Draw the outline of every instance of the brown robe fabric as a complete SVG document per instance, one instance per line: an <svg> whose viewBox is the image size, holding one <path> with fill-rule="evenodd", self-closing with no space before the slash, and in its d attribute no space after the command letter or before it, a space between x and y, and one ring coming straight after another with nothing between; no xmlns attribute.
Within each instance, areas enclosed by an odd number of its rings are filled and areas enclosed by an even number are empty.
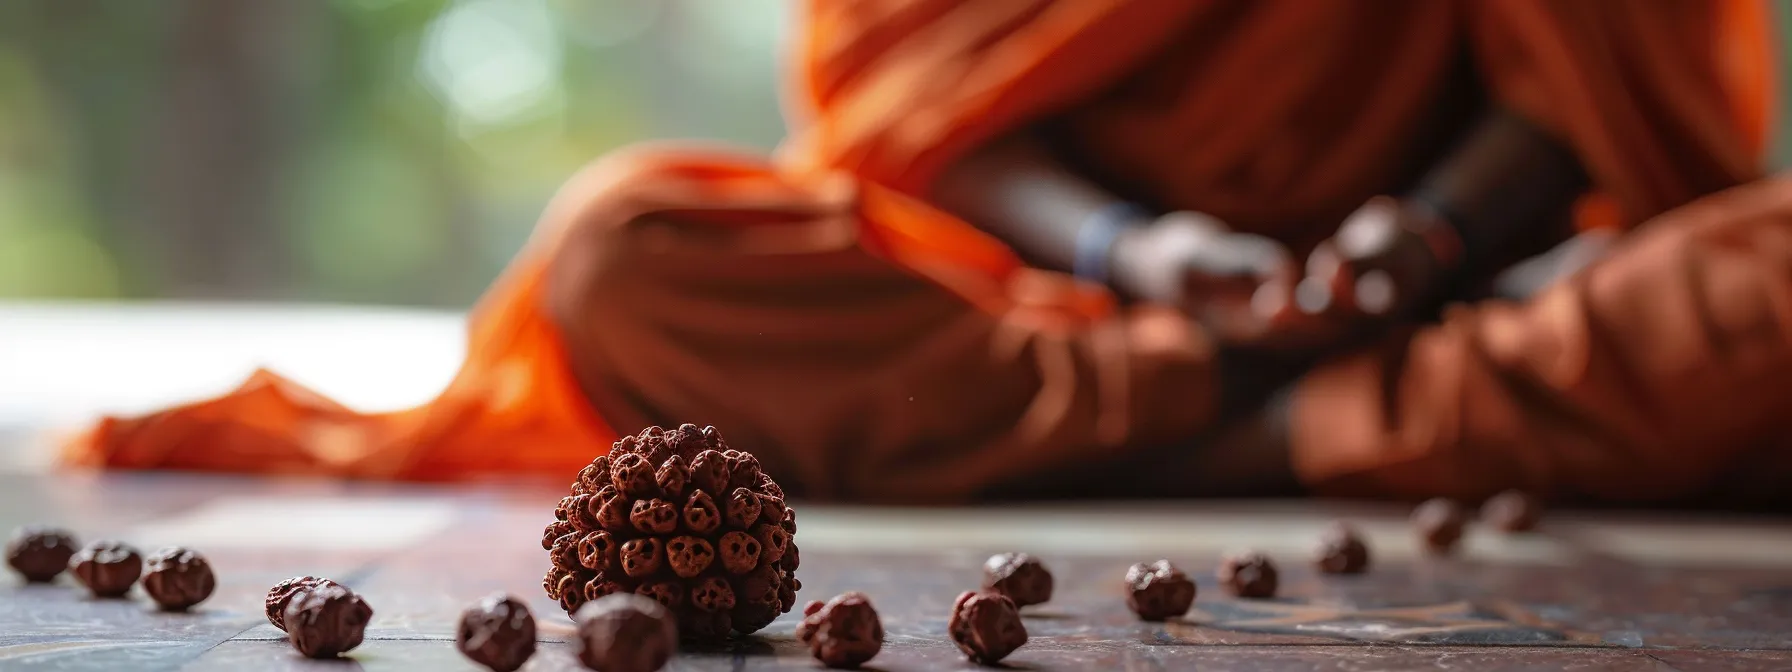
<svg viewBox="0 0 1792 672"><path fill-rule="evenodd" d="M1789 355L1781 323L1791 296L1787 183L1763 180L1688 206L1694 199L1753 181L1766 78L1761 59L1733 58L1730 37L1761 31L1757 3L1668 0L1654 3L1412 0L1377 3L1271 0L1256 2L811 0L793 60L792 136L773 162L706 148L639 148L607 157L567 186L542 222L542 232L475 317L475 332L505 336L478 344L449 395L459 416L419 409L404 428L372 416L332 415L335 460L323 462L303 408L282 424L242 433L250 407L230 397L141 419L106 423L69 450L73 463L329 473L402 478L460 478L482 472L575 469L610 431L687 421L718 425L736 446L755 451L788 488L819 497L946 502L1146 460L1138 480L1181 482L1190 495L1209 490L1178 461L1151 462L1219 427L1213 344L1168 308L1117 306L1106 291L1024 266L1005 246L925 202L928 185L944 166L988 140L1031 123L1051 123L1102 175L1161 206L1198 209L1298 246L1329 234L1346 211L1395 185L1464 57L1494 98L1560 134L1577 150L1621 223L1650 222L1618 255L1524 306L1479 305L1310 374L1295 393L1293 459L1304 484L1322 493L1473 496L1516 485L1565 496L1631 501L1704 496L1773 430L1772 382ZM484 410L501 407L535 433L508 446ZM510 372L503 404L487 404L481 384L496 368ZM207 456L267 454L277 470ZM529 460L487 458L492 451L530 453ZM602 422L565 410L586 404Z"/></svg>
<svg viewBox="0 0 1792 672"><path fill-rule="evenodd" d="M1759 455L1765 449L1784 451L1792 420L1792 180L1779 177L1732 189L1652 219L1603 261L1520 305L1490 302L1454 309L1437 324L1311 372L1299 385L1293 415L1294 462L1303 481L1330 493L1412 497L1445 495L1475 498L1516 486L1559 497L1598 501L1651 502L1767 495L1724 491L1729 481L1761 478L1747 470L1776 468L1780 484L1792 475L1786 455ZM1782 486L1777 499L1792 499Z"/></svg>

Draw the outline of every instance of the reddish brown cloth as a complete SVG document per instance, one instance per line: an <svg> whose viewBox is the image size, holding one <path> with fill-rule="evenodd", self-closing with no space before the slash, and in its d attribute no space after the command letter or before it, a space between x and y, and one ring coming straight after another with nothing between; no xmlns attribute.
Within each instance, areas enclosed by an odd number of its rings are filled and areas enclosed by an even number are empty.
<svg viewBox="0 0 1792 672"><path fill-rule="evenodd" d="M1514 487L1563 497L1609 501L1668 501L1725 494L1715 489L1729 478L1761 478L1736 471L1777 466L1780 480L1792 475L1786 458L1752 454L1792 431L1792 180L1780 177L1733 189L1656 217L1604 261L1521 305L1487 302L1449 312L1440 324L1324 367L1302 381L1294 411L1295 461L1303 481L1330 493L1414 497L1445 495L1480 498Z"/></svg>
<svg viewBox="0 0 1792 672"><path fill-rule="evenodd" d="M396 416L362 416L307 398L251 402L252 391L140 419L103 424L69 452L76 463L432 478L565 469L602 450L610 430L688 421L718 425L796 491L852 499L947 501L1135 458L1151 448L1190 442L1216 424L1213 349L1204 336L1167 308L1118 308L1104 291L1022 265L1008 248L926 203L927 187L942 168L983 142L1035 122L1053 123L1094 167L1160 204L1214 212L1236 226L1300 243L1330 234L1345 211L1394 186L1401 162L1417 151L1454 65L1466 57L1496 99L1562 135L1583 158L1619 220L1636 223L1756 177L1751 151L1764 119L1764 59L1732 58L1763 38L1756 1L1587 2L1395 0L1373 4L1290 0L1178 3L1143 0L1034 0L1008 3L937 0L808 1L789 100L793 135L772 163L709 149L642 148L609 156L569 184L545 216L539 236L477 313L469 364L441 402ZM1739 356L1719 334L1750 334L1748 356L1778 362L1768 330L1789 283L1771 274L1773 246L1734 253L1716 243L1677 247L1711 233L1778 241L1787 206L1770 181L1659 217L1646 237L1579 281L1523 307L1477 307L1375 354L1344 360L1314 373L1297 394L1295 466L1308 484L1323 491L1392 495L1476 493L1497 479L1614 500L1681 496L1710 486L1704 475L1735 465L1739 448L1707 449L1708 442L1758 440L1760 411L1746 403L1712 403L1696 416L1662 415L1700 357ZM1724 401L1756 380L1719 360L1696 387ZM1696 248L1744 255L1749 268L1685 261ZM1551 347L1600 364L1526 373L1553 358ZM1605 473L1586 454L1632 462L1630 471ZM1643 306L1677 295L1684 305L1657 313ZM1617 346L1607 330L1649 346ZM1474 414L1440 404L1474 402Z"/></svg>
<svg viewBox="0 0 1792 672"><path fill-rule="evenodd" d="M635 152L626 161L641 188L623 210L655 212L642 217L613 216L608 208L591 209L552 264L546 301L571 343L572 368L598 411L618 428L686 420L726 427L731 445L755 452L786 488L812 496L891 501L945 501L1194 435L1211 421L1211 350L1186 321L1169 309L1145 308L1114 313L1101 294L1064 276L1005 264L1006 272L988 274L961 260L915 258L905 234L923 241L976 233L923 204L874 186L841 181L837 190L810 192L808 204L762 161L713 153ZM731 164L736 177L721 180L714 168ZM890 262L892 254L919 260L906 268Z"/></svg>

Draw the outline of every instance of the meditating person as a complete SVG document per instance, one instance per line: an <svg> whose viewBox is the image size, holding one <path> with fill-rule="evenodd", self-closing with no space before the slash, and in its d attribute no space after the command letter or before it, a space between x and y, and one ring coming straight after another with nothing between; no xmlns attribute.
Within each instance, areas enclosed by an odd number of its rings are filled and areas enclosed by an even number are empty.
<svg viewBox="0 0 1792 672"><path fill-rule="evenodd" d="M1658 503L1783 500L1792 454L1792 181L1763 177L1760 157L1770 95L1765 5L1755 0L1405 2L1062 0L1001 3L811 0L790 62L789 137L773 158L699 145L648 145L612 153L572 179L548 208L534 238L472 314L467 364L438 400L407 412L359 415L264 372L230 395L142 417L104 420L65 453L70 464L423 479L526 473L571 474L622 432L687 422L715 425L791 491L812 498L915 502L1022 496L1316 494L1478 498L1512 487L1563 500ZM1500 272L1583 233L1615 241L1532 294L1501 298Z"/></svg>

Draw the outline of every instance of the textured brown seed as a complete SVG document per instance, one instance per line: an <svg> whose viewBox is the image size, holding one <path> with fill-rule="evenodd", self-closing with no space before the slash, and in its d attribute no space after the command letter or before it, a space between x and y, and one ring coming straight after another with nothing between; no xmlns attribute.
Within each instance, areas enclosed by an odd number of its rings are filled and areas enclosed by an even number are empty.
<svg viewBox="0 0 1792 672"><path fill-rule="evenodd" d="M292 597L299 592L325 585L338 585L329 579L310 576L300 576L283 580L268 591L265 601L265 613L270 623L284 632L287 628L284 619L285 610Z"/></svg>
<svg viewBox="0 0 1792 672"><path fill-rule="evenodd" d="M43 526L28 526L16 529L6 546L6 562L29 582L49 582L70 566L70 560L75 554L79 546L74 536L66 530Z"/></svg>
<svg viewBox="0 0 1792 672"><path fill-rule="evenodd" d="M746 602L762 604L780 605L781 601L780 589L784 581L784 576L776 569L768 565L761 565L745 575L736 583L738 598Z"/></svg>
<svg viewBox="0 0 1792 672"><path fill-rule="evenodd" d="M621 493L632 498L652 497L657 494L657 484L654 467L642 454L626 453L614 457L612 464L612 481Z"/></svg>
<svg viewBox="0 0 1792 672"><path fill-rule="evenodd" d="M793 577L789 577L781 573L783 580L777 591L777 595L778 603L781 608L785 605L794 605L796 601L796 592L801 589L801 582Z"/></svg>
<svg viewBox="0 0 1792 672"><path fill-rule="evenodd" d="M635 592L640 595L653 599L669 609L675 612L683 605L685 596L682 584L669 581L661 581L641 585Z"/></svg>
<svg viewBox="0 0 1792 672"><path fill-rule="evenodd" d="M1039 560L1025 553L1002 553L991 557L985 562L982 588L1006 595L1019 607L1045 603L1051 599L1054 586L1053 576Z"/></svg>
<svg viewBox="0 0 1792 672"><path fill-rule="evenodd" d="M568 572L558 567L552 567L546 574L543 579L542 585L544 590L550 599L556 600L560 600L560 584L563 579L568 576Z"/></svg>
<svg viewBox="0 0 1792 672"><path fill-rule="evenodd" d="M759 517L759 522L767 524L778 525L784 518L787 507L781 496L775 496L762 492L759 496L761 507L761 513Z"/></svg>
<svg viewBox="0 0 1792 672"><path fill-rule="evenodd" d="M669 503L660 499L637 500L631 509L630 521L636 529L646 534L663 535L672 533L677 527L679 516L677 510Z"/></svg>
<svg viewBox="0 0 1792 672"><path fill-rule="evenodd" d="M605 571L617 566L617 559L619 551L619 545L609 533L602 530L586 534L578 543L578 562L582 567L595 571Z"/></svg>
<svg viewBox="0 0 1792 672"><path fill-rule="evenodd" d="M700 431L701 435L705 440L705 445L712 449L719 450L727 450L727 445L724 439L718 430L713 426L705 426ZM687 426L681 424L681 428Z"/></svg>
<svg viewBox="0 0 1792 672"><path fill-rule="evenodd" d="M565 505L569 514L567 522L588 527L594 524L596 511L592 508L598 503L595 495L582 494L573 496Z"/></svg>
<svg viewBox="0 0 1792 672"><path fill-rule="evenodd" d="M716 530L721 525L722 517L719 510L710 495L705 492L699 491L692 494L685 505L682 517L685 530L695 534L706 535Z"/></svg>
<svg viewBox="0 0 1792 672"><path fill-rule="evenodd" d="M600 573L585 583L582 590L583 597L587 601L593 601L612 594L631 592L628 587L616 581L612 580Z"/></svg>
<svg viewBox="0 0 1792 672"><path fill-rule="evenodd" d="M1413 511L1411 520L1425 550L1431 553L1440 555L1452 552L1463 535L1467 519L1462 507L1455 501L1443 498L1436 498L1423 502Z"/></svg>
<svg viewBox="0 0 1792 672"><path fill-rule="evenodd" d="M705 428L701 428L693 423L682 423L673 431L668 433L668 441L677 452L682 455L693 455L697 452L713 447L710 435L705 433ZM714 434L714 427L709 427L708 431ZM720 439L719 434L715 434L715 438Z"/></svg>
<svg viewBox="0 0 1792 672"><path fill-rule="evenodd" d="M605 672L651 672L661 669L671 657L677 645L678 633L673 614L657 601L632 594L616 594L593 601L582 607L576 614L578 657L586 667Z"/></svg>
<svg viewBox="0 0 1792 672"><path fill-rule="evenodd" d="M669 497L676 497L683 492L686 483L689 477L689 468L684 458L678 455L673 455L667 458L656 473L656 481L662 493Z"/></svg>
<svg viewBox="0 0 1792 672"><path fill-rule="evenodd" d="M745 574L759 565L760 544L757 539L744 532L732 531L725 534L720 538L718 551L724 568L731 574Z"/></svg>
<svg viewBox="0 0 1792 672"><path fill-rule="evenodd" d="M726 494L730 476L727 460L721 453L714 450L705 450L698 453L691 461L691 471L690 484L705 492L711 493L712 497Z"/></svg>
<svg viewBox="0 0 1792 672"><path fill-rule="evenodd" d="M692 604L702 610L712 612L728 612L736 606L736 600L732 587L725 579L715 576L704 578L691 593Z"/></svg>
<svg viewBox="0 0 1792 672"><path fill-rule="evenodd" d="M581 521L581 525L587 529L602 529L614 531L628 529L633 526L630 520L632 508L628 500L619 494L603 499L601 494L593 502L594 509L590 521Z"/></svg>
<svg viewBox="0 0 1792 672"><path fill-rule="evenodd" d="M639 452L638 440L648 432L644 431L640 435L628 436L622 437L613 443L613 447L611 452L611 456L626 452L635 453Z"/></svg>
<svg viewBox="0 0 1792 672"><path fill-rule="evenodd" d="M746 488L738 488L733 491L727 504L726 521L731 528L740 529L747 529L757 521L763 508L758 496Z"/></svg>
<svg viewBox="0 0 1792 672"><path fill-rule="evenodd" d="M730 450L723 453L729 462L730 480L730 485L735 488L744 488L753 489L761 487L763 474L761 466L757 458L753 455L748 453Z"/></svg>
<svg viewBox="0 0 1792 672"><path fill-rule="evenodd" d="M813 656L829 668L855 668L872 659L881 649L884 639L884 633L879 616L866 596L858 592L848 592L835 597L826 603L812 602L804 609L805 617L795 632L798 639L809 646Z"/></svg>
<svg viewBox="0 0 1792 672"><path fill-rule="evenodd" d="M674 573L683 578L692 578L701 573L715 562L715 551L709 542L698 537L680 536L672 539L667 545L667 561Z"/></svg>
<svg viewBox="0 0 1792 672"><path fill-rule="evenodd" d="M671 433L656 426L645 430L638 436L639 452L650 464L657 465L661 464L672 455L672 448L671 444L674 437L670 435L682 433L675 430Z"/></svg>
<svg viewBox="0 0 1792 672"><path fill-rule="evenodd" d="M1533 530L1541 519L1543 508L1539 500L1522 491L1510 490L1501 493L1487 500L1480 510L1481 521L1497 529L1506 532L1523 532Z"/></svg>
<svg viewBox="0 0 1792 672"><path fill-rule="evenodd" d="M970 661L985 665L994 665L1027 642L1028 635L1019 615L1018 609L1008 597L997 593L968 591L957 597L948 625L949 635Z"/></svg>
<svg viewBox="0 0 1792 672"><path fill-rule="evenodd" d="M1160 621L1187 613L1196 596L1196 584L1166 559L1152 563L1138 563L1129 568L1125 578L1128 607L1144 621Z"/></svg>
<svg viewBox="0 0 1792 672"><path fill-rule="evenodd" d="M563 536L556 540L550 551L550 555L553 559L556 565L569 568L581 566L580 553L580 539L578 534L574 532Z"/></svg>
<svg viewBox="0 0 1792 672"><path fill-rule="evenodd" d="M797 545L789 544L783 557L779 562L779 568L787 572L793 572L800 567L800 555Z"/></svg>
<svg viewBox="0 0 1792 672"><path fill-rule="evenodd" d="M767 496L778 499L781 501L786 499L786 495L779 485L773 481L767 476L762 481L761 492Z"/></svg>
<svg viewBox="0 0 1792 672"><path fill-rule="evenodd" d="M560 538L575 531L571 523L564 521L557 521L549 525L543 530L542 545L542 550L551 550L554 542Z"/></svg>
<svg viewBox="0 0 1792 672"><path fill-rule="evenodd" d="M1336 523L1328 528L1321 536L1314 553L1315 563L1319 571L1326 574L1357 574L1366 571L1369 564L1369 554L1366 545L1353 527L1343 523Z"/></svg>
<svg viewBox="0 0 1792 672"><path fill-rule="evenodd" d="M1254 551L1243 551L1228 554L1223 557L1216 572L1217 579L1232 595L1245 598L1269 598L1275 595L1278 585L1278 573L1271 559L1265 554Z"/></svg>
<svg viewBox="0 0 1792 672"><path fill-rule="evenodd" d="M536 650L536 624L532 613L522 601L502 593L494 593L464 610L460 617L456 637L456 647L466 657L496 672L511 672L523 666Z"/></svg>
<svg viewBox="0 0 1792 672"><path fill-rule="evenodd" d="M587 494L591 494L592 490L585 484L588 477L587 471L593 471L592 465L588 465L581 470L569 488L569 495Z"/></svg>
<svg viewBox="0 0 1792 672"><path fill-rule="evenodd" d="M622 545L620 552L620 562L625 574L634 578L643 578L655 573L663 565L664 559L663 543L657 538L650 537L630 540Z"/></svg>
<svg viewBox="0 0 1792 672"><path fill-rule="evenodd" d="M132 547L117 541L97 541L87 545L70 558L71 573L86 587L94 597L111 598L124 596L137 581L143 570L142 556Z"/></svg>
<svg viewBox="0 0 1792 672"><path fill-rule="evenodd" d="M295 592L285 609L284 618L291 645L303 655L313 658L332 658L355 648L362 643L365 629L374 612L360 596L343 586L332 583Z"/></svg>
<svg viewBox="0 0 1792 672"><path fill-rule="evenodd" d="M150 556L146 563L147 567L142 580L145 591L165 611L184 611L204 601L214 592L216 585L215 575L209 563L202 555L188 549L177 547L168 547L160 550Z"/></svg>
<svg viewBox="0 0 1792 672"><path fill-rule="evenodd" d="M752 529L752 536L761 543L760 561L767 564L776 563L782 558L788 546L789 534L777 525L759 524Z"/></svg>
<svg viewBox="0 0 1792 672"><path fill-rule="evenodd" d="M619 592L647 594L668 603L681 633L697 639L725 636L730 631L745 634L764 627L795 604L800 583L791 573L799 564L793 533L795 516L779 495L783 494L748 454L728 450L718 431L687 424L669 431L652 427L613 443L609 455L582 468L563 508L571 509L565 519L549 523L543 537L553 567L544 578L544 591L572 614L588 601ZM638 473L655 464L651 490L640 482ZM729 526L729 505L734 504L734 522L743 527ZM735 466L742 477L735 484Z"/></svg>
<svg viewBox="0 0 1792 672"><path fill-rule="evenodd" d="M583 569L570 572L561 578L556 598L563 609L569 612L574 612L586 601L585 594L585 588L594 576Z"/></svg>
<svg viewBox="0 0 1792 672"><path fill-rule="evenodd" d="M610 468L608 456L599 456L581 470L574 484L574 493L594 494L605 485L610 483Z"/></svg>

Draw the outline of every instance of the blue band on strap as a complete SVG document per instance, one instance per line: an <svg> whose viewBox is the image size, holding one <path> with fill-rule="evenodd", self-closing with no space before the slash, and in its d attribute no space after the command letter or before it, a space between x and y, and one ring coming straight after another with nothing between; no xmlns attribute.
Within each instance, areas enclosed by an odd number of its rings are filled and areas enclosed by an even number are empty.
<svg viewBox="0 0 1792 672"><path fill-rule="evenodd" d="M1136 204L1121 202L1106 206L1089 217L1077 232L1073 271L1077 277L1094 282L1107 284L1110 274L1109 261L1112 248L1117 239L1132 221L1147 218L1149 214Z"/></svg>

